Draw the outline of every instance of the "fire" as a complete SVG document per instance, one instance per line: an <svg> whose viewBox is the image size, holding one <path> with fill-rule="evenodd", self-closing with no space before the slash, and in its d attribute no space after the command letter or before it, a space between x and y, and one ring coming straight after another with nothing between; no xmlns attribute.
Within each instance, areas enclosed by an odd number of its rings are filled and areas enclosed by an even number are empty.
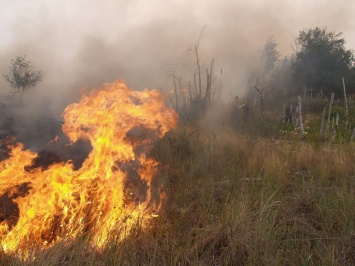
<svg viewBox="0 0 355 266"><path fill-rule="evenodd" d="M18 210L18 217L0 220L0 232L2 248L7 251L14 251L36 245L44 247L64 239L73 239L80 235L89 234L94 244L99 247L104 244L112 230L124 237L138 221L144 224L150 217L155 216L160 201L153 196L160 191L151 184L156 174L158 162L148 157L147 152L151 146L153 139L164 136L169 130L176 127L178 117L174 110L164 105L164 97L156 90L130 91L123 82L117 81L112 84L104 84L101 88L83 96L79 102L69 105L63 113L64 119L63 131L73 144L79 139L91 142L92 150L79 170L75 170L71 161L53 164L46 168L25 168L39 155L28 150L24 150L22 144L12 145L9 159L0 162L0 194L10 196Z"/></svg>

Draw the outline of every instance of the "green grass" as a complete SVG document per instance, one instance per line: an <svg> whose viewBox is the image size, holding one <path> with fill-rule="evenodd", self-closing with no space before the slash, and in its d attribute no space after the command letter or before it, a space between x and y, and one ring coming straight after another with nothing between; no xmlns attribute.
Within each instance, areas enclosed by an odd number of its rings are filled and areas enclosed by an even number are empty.
<svg viewBox="0 0 355 266"><path fill-rule="evenodd" d="M26 260L15 254L0 253L0 265L7 265L267 265L355 265L355 158L354 145L332 145L318 146L306 141L290 141L281 139L277 143L269 138L249 136L221 127L202 128L195 125L182 125L175 131L170 133L155 145L151 155L163 164L158 177L165 186L166 201L158 217L152 220L144 230L139 223L132 234L123 241L116 241L114 233L105 247L99 250L91 246L87 238L61 242L44 251L33 249Z"/></svg>

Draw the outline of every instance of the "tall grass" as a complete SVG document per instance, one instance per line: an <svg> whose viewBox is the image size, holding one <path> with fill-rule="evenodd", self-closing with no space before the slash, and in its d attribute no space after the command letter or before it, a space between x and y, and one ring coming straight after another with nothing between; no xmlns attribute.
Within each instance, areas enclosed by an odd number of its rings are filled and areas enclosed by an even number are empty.
<svg viewBox="0 0 355 266"><path fill-rule="evenodd" d="M103 249L99 250L91 246L86 238L62 242L44 251L34 249L26 261L16 254L0 254L1 265L191 265L355 265L355 155L353 146L335 146L325 149L301 142L277 142L263 138L249 137L221 128L202 129L196 126L182 126L157 143L150 154L163 164L158 177L164 184L167 199L159 215L144 229L137 223L137 229L123 241L117 241L114 234Z"/></svg>

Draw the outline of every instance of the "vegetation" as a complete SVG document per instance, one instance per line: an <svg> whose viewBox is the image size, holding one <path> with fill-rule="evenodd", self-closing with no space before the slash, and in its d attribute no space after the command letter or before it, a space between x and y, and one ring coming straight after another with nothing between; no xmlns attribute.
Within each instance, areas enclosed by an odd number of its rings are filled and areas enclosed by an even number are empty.
<svg viewBox="0 0 355 266"><path fill-rule="evenodd" d="M282 57L277 49L277 43L273 38L269 38L261 49L260 61L255 69L251 71L250 82L246 85L248 98L258 98L260 102L265 103L267 97L280 98L285 96L289 98L308 95L320 98L329 97L333 92L338 99L343 96L344 79L347 86L347 92L350 96L355 93L355 59L353 51L345 47L346 42L341 33L329 32L326 28L322 29L317 27L313 29L305 29L301 31L295 41L294 53L289 56ZM190 77L184 78L178 76L175 68L171 76L174 94L170 99L171 103L183 119L201 119L212 105L219 104L222 89L222 68L218 74L214 72L214 59L211 60L210 67L206 66L206 76L201 69L203 64L200 54L200 46L201 36L206 27L201 31L198 41L192 50L196 58L196 68ZM192 76L193 80L189 80Z"/></svg>
<svg viewBox="0 0 355 266"><path fill-rule="evenodd" d="M279 53L277 50L277 45L274 39L270 38L265 44L262 50L262 64L261 68L262 73L267 74L268 74L274 70L279 59Z"/></svg>
<svg viewBox="0 0 355 266"><path fill-rule="evenodd" d="M345 48L345 39L341 37L342 33L329 32L325 29L317 28L306 30L302 30L296 40L296 50L294 63L293 65L295 73L295 81L297 81L297 85L300 89L305 86L311 89L319 90L322 89L328 96L332 92L342 92L342 87L341 78L345 76L348 78L354 63L354 56L352 51Z"/></svg>
<svg viewBox="0 0 355 266"><path fill-rule="evenodd" d="M353 163L355 159L354 146L340 146L321 148L305 143L284 141L277 142L268 139L249 137L218 127L208 129L185 125L170 134L156 145L152 155L169 167L161 169L160 178L166 181L165 192L168 198L160 214L145 229L138 223L134 233L119 243L113 236L102 249L96 249L88 244L89 238L66 240L44 251L34 248L26 260L19 258L18 254L0 254L1 265L184 265L190 264L197 265L352 265L355 261L355 168Z"/></svg>
<svg viewBox="0 0 355 266"><path fill-rule="evenodd" d="M194 50L196 58L197 71L193 74L194 80L187 93L182 89L181 78L172 74L176 102L171 102L180 113L186 114L189 107L190 117L186 115L177 130L169 133L154 145L151 155L162 164L158 177L164 185L164 193L167 197L159 214L144 227L138 220L132 233L121 242L113 232L102 249L92 246L88 235L78 239L66 239L46 249L35 247L25 256L21 256L21 250L11 254L0 251L0 265L355 265L355 144L352 138L355 121L355 106L352 100L345 106L342 86L335 85L344 75L346 82L353 70L352 52L345 50L341 35L316 28L308 31L302 30L297 40L299 49L293 57L280 60L275 41L271 38L264 46L260 73L251 89L256 95L249 95L248 109L236 108L233 113L228 106L213 102L214 93L219 96L220 88L213 88L213 59L210 68L206 72L206 85L201 81L199 39ZM302 115L304 123L303 133L298 122L284 124L283 104L290 104L294 107L299 105L298 95L302 95ZM207 118L202 122L196 118L203 117L202 111L210 112L214 108L224 114L224 118ZM333 70L325 62L347 57L347 62L339 60L338 68ZM330 88L334 89L337 97L329 102ZM236 117L233 129L231 126L231 113ZM325 61L321 64L317 63L320 55ZM296 76L299 83L291 85ZM350 85L349 92L355 88ZM304 91L304 85L310 89ZM333 57L322 57L326 54Z"/></svg>
<svg viewBox="0 0 355 266"><path fill-rule="evenodd" d="M35 70L34 69L30 62L26 60L26 56L18 56L11 60L11 64L9 68L9 74L3 75L6 81L8 81L13 89L12 95L19 94L20 96L20 100L22 103L22 97L25 91L29 90L29 89L34 87L42 80L43 76L43 72Z"/></svg>

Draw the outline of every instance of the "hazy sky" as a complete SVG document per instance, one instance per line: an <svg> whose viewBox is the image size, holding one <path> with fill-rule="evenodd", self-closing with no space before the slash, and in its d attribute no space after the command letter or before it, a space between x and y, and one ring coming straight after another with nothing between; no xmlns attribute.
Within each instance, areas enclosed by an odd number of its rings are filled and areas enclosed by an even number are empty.
<svg viewBox="0 0 355 266"><path fill-rule="evenodd" d="M330 31L342 32L347 42L346 47L355 50L355 0L254 0L244 1L218 0L171 1L165 0L60 0L34 0L30 1L18 0L0 0L0 30L1 34L0 51L0 74L7 74L10 59L17 55L26 55L35 67L45 72L44 80L37 89L50 98L60 107L67 99L87 84L97 85L120 78L125 79L128 85L136 89L151 88L163 89L166 93L173 87L167 77L173 69L183 78L184 82L193 81L193 73L196 68L194 54L187 50L193 48L204 25L207 25L200 43L202 69L207 68L213 57L215 61L215 76L218 77L221 67L224 71L222 80L225 98L244 93L250 68L257 60L258 53L268 38L273 36L278 45L278 49L283 56L292 53L291 44L301 29L317 27L327 27ZM6 94L10 88L1 76L0 85L0 95Z"/></svg>

